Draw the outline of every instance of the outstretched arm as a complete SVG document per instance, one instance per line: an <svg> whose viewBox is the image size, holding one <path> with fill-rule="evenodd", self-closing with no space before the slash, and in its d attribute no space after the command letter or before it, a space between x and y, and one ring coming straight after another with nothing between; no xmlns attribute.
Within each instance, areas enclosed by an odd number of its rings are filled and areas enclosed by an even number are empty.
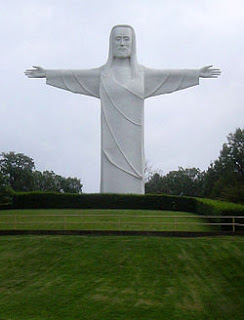
<svg viewBox="0 0 244 320"><path fill-rule="evenodd" d="M191 69L169 70L161 70L145 68L145 98L158 95L171 93L180 90L188 88L199 84L199 78L216 78L220 75L221 71L219 69L215 69L210 66L206 66L199 69Z"/></svg>
<svg viewBox="0 0 244 320"><path fill-rule="evenodd" d="M34 69L28 69L25 73L28 78L46 78L46 84L62 89L76 93L87 95L99 98L99 94L100 76L101 68L92 69L88 70L47 70L41 67L33 66Z"/></svg>

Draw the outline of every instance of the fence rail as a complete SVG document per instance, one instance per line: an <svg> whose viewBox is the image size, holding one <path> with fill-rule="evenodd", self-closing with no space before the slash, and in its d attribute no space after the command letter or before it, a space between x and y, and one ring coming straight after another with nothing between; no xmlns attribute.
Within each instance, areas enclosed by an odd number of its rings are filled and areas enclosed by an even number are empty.
<svg viewBox="0 0 244 320"><path fill-rule="evenodd" d="M236 232L236 227L240 228L244 227L244 216L210 216L188 215L149 215L151 214L143 215L118 215L108 214L104 215L92 214L70 214L68 215L0 215L0 230L12 228L16 230L24 226L27 230L31 224L36 229L49 225L50 228L55 225L63 230L67 230L70 227L76 225L79 230L86 229L89 225L97 230L101 230L101 225L116 227L120 230L125 230L125 228L132 230L137 226L150 226L150 230L153 230L153 225L156 229L161 226L172 227L172 231L181 226L216 226L214 227L230 226L232 232ZM209 221L186 221L189 219L207 220ZM147 220L151 221L140 221L140 219ZM212 221L217 219L217 223ZM41 220L45 217L45 221Z"/></svg>

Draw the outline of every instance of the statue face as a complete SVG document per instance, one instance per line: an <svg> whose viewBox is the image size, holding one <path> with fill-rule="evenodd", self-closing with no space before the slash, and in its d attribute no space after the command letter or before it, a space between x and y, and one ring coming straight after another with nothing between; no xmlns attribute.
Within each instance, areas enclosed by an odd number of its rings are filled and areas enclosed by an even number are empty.
<svg viewBox="0 0 244 320"><path fill-rule="evenodd" d="M132 48L132 37L133 37L131 28L126 27L116 27L113 32L112 42L113 52L113 56L117 58L127 58L131 56Z"/></svg>

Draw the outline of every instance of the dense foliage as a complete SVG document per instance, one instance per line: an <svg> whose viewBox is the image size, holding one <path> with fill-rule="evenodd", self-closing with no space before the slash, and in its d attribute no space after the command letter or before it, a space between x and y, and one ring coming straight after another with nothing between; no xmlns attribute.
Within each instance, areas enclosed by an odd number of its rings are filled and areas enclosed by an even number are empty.
<svg viewBox="0 0 244 320"><path fill-rule="evenodd" d="M17 209L57 208L70 208L93 209L135 209L158 210L165 210L180 211L195 212L195 206L194 199L185 197L181 197L164 195L137 195L115 194L70 194L66 193L40 192L19 192L14 194L12 207Z"/></svg>
<svg viewBox="0 0 244 320"><path fill-rule="evenodd" d="M227 143L224 143L218 159L212 163L205 174L205 178L204 195L208 197L225 199L231 201L244 203L244 129L238 128L234 134L229 134L227 138Z"/></svg>
<svg viewBox="0 0 244 320"><path fill-rule="evenodd" d="M204 175L199 169L193 168L189 168L185 169L181 167L176 171L170 171L167 175L163 176L158 173L154 173L149 180L145 185L146 193L155 193L159 194L163 193L171 195L199 196L201 195Z"/></svg>
<svg viewBox="0 0 244 320"><path fill-rule="evenodd" d="M8 208L21 209L39 209L43 208L50 209L58 208L101 209L134 209L155 210L178 211L183 211L195 213L202 215L212 215L239 216L244 215L244 207L243 205L199 198L163 195L154 195L150 194L146 195L105 194L74 194L64 193L42 192L18 192L13 194L13 204Z"/></svg>
<svg viewBox="0 0 244 320"><path fill-rule="evenodd" d="M12 192L13 190L9 187L7 179L0 171L0 205L7 204L8 204L12 203L12 199L13 195Z"/></svg>
<svg viewBox="0 0 244 320"><path fill-rule="evenodd" d="M219 199L240 203L244 203L244 129L237 128L235 132L228 135L227 139L227 143L224 143L218 159L211 164L205 173L196 168L180 168L176 171L172 171L164 176L157 172L151 173L146 184L146 193L164 193L172 195L182 195L204 197Z"/></svg>
<svg viewBox="0 0 244 320"><path fill-rule="evenodd" d="M82 185L79 179L70 177L66 178L56 174L52 171L46 171L42 172L35 170L35 165L33 159L21 153L10 152L8 153L0 153L0 203L6 203L6 194L11 190L19 192L36 191L43 191L79 193L82 193Z"/></svg>

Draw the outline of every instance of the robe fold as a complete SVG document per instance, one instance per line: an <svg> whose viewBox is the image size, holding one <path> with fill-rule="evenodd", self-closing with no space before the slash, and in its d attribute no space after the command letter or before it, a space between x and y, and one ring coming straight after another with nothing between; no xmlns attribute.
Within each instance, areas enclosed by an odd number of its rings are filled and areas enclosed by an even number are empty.
<svg viewBox="0 0 244 320"><path fill-rule="evenodd" d="M144 194L144 100L149 97L169 93L199 84L198 70L161 70L151 69L139 66L139 71L137 77L130 79L125 83L121 83L111 74L113 73L106 70L103 67L89 70L47 70L46 74L47 84L76 93L92 96L101 99L101 193L125 193Z"/></svg>

